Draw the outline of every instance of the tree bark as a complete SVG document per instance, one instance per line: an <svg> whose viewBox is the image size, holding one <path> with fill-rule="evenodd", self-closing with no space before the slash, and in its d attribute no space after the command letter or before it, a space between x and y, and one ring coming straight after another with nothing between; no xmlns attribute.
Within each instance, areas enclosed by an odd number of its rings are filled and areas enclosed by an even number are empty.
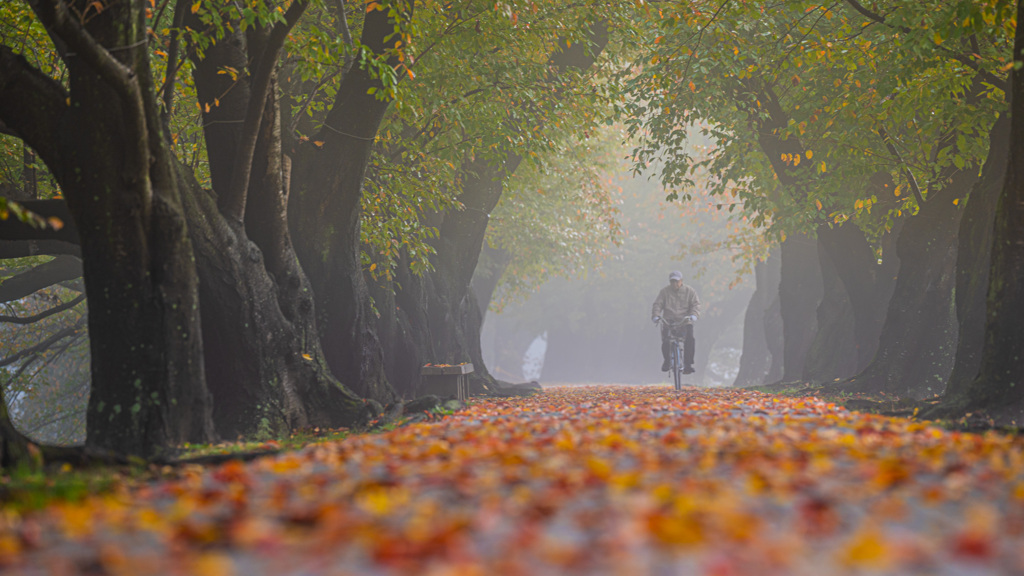
<svg viewBox="0 0 1024 576"><path fill-rule="evenodd" d="M792 382L801 380L805 362L811 343L818 328L815 315L818 304L822 298L823 291L822 278L817 250L817 243L806 235L800 234L788 237L781 245L781 280L779 288L780 306L783 329L783 381Z"/></svg>
<svg viewBox="0 0 1024 576"><path fill-rule="evenodd" d="M764 384L771 368L772 354L769 349L769 338L777 340L776 335L769 336L766 326L766 313L777 296L780 279L780 259L777 251L773 250L767 261L757 263L755 267L755 290L745 312L742 349L738 374L732 387L743 387L758 386Z"/></svg>
<svg viewBox="0 0 1024 576"><path fill-rule="evenodd" d="M960 411L969 401L971 386L978 374L981 365L985 339L985 330L993 229L996 209L1003 186L1007 168L1010 125L1009 114L1002 114L993 127L990 136L989 153L980 178L968 197L960 224L956 264L955 304L958 327L958 339L954 366L939 410L928 417L943 417Z"/></svg>
<svg viewBox="0 0 1024 576"><path fill-rule="evenodd" d="M1003 185L996 210L989 277L984 350L978 376L967 390L968 402L963 412L980 411L997 423L1017 426L1024 421L1024 353L1024 332L1019 321L1024 315L1024 74L1014 72L1011 76L1011 117L1009 156ZM1024 58L1024 9L1024 1L1018 1L1014 54L1014 60Z"/></svg>
<svg viewBox="0 0 1024 576"><path fill-rule="evenodd" d="M957 203L963 198L977 179L976 173L970 169L956 172L942 190L931 193L917 214L907 219L896 242L900 266L893 294L889 304L876 355L872 363L852 379L841 384L842 389L873 394L882 392L902 397L923 398L941 393L952 368L956 345L957 327L953 313L953 295L958 224L963 211Z"/></svg>
<svg viewBox="0 0 1024 576"><path fill-rule="evenodd" d="M855 373L864 369L873 360L877 350L879 337L885 320L885 315L899 269L899 261L893 241L899 235L903 221L899 220L893 230L883 236L882 245L883 258L880 264L862 230L850 221L833 228L821 226L818 231L819 241L831 262L842 263L834 268L848 298L853 317L852 333L854 337Z"/></svg>
<svg viewBox="0 0 1024 576"><path fill-rule="evenodd" d="M829 231L819 229L817 247L823 284L823 297L817 308L816 317L818 329L808 351L803 370L802 379L807 382L829 382L853 376L857 371L857 350L855 338L855 317L850 298L837 270L837 266L825 250L823 236Z"/></svg>
<svg viewBox="0 0 1024 576"><path fill-rule="evenodd" d="M236 32L201 57L193 50L194 77L200 102L210 103L220 95L216 105L202 106L214 195L200 189L194 180L185 202L199 271L207 381L214 399L214 420L219 434L226 437L280 434L303 427L352 425L358 417L359 398L332 378L320 347L312 291L292 247L287 222L289 160L283 155L280 116L273 75L266 79L267 89L261 91L260 116L253 120L248 112L256 95L248 86L246 47L260 43ZM218 202L219 195L233 186L240 154L249 164L244 194L235 189L232 202ZM218 72L229 67L236 69L240 82ZM242 149L245 133L256 138L251 149ZM276 51L257 50L262 57L276 62ZM263 61L257 57L250 66L261 67Z"/></svg>
<svg viewBox="0 0 1024 576"><path fill-rule="evenodd" d="M289 203L289 221L297 254L315 295L320 342L332 372L362 397L388 402L395 396L383 367L383 351L376 331L360 257L360 229L362 185L373 142L391 100L367 93L370 89L383 90L382 84L363 67L354 67L341 83L336 99L318 136L296 152ZM394 23L388 20L387 10L373 10L366 14L361 42L372 54L385 54L384 40L394 32Z"/></svg>
<svg viewBox="0 0 1024 576"><path fill-rule="evenodd" d="M67 59L70 93L3 47L0 51L0 115L45 161L61 186L80 237L84 276L90 308L89 322L93 387L88 408L88 446L147 457L184 441L209 441L212 437L210 400L203 376L196 273L170 150L160 127L146 49L143 2L111 4L82 26L64 3L37 5L38 15L51 34L66 43L74 54Z"/></svg>

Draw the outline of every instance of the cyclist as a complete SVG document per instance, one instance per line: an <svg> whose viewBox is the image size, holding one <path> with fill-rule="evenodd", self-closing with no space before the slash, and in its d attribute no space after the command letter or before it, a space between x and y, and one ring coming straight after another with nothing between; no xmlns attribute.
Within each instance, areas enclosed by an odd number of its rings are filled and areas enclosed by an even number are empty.
<svg viewBox="0 0 1024 576"><path fill-rule="evenodd" d="M656 324L664 320L661 326L663 362L661 369L664 373L670 369L670 329L682 325L684 348L684 374L691 374L695 372L692 366L694 358L695 340L693 333L693 325L699 317L701 305L699 298L695 290L682 282L682 272L673 270L669 276L669 285L661 289L652 307L652 320Z"/></svg>

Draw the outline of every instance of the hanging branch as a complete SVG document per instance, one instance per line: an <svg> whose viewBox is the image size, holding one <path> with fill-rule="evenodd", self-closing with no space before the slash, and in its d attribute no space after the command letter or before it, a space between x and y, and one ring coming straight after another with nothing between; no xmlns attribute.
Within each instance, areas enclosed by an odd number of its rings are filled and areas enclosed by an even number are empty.
<svg viewBox="0 0 1024 576"><path fill-rule="evenodd" d="M72 300L29 317L7 316L0 316L0 322L10 323L22 325L32 324L53 315L69 309L86 299L86 295L82 294Z"/></svg>
<svg viewBox="0 0 1024 576"><path fill-rule="evenodd" d="M1005 93L1009 93L1009 85L1006 80L1000 78L983 68L975 61L968 56L943 46L935 44L936 48L944 54L978 73L982 78ZM885 16L871 11L855 0L846 0L849 5L866 18L904 33L910 34L914 32L911 28L904 26L896 26L888 23Z"/></svg>
<svg viewBox="0 0 1024 576"><path fill-rule="evenodd" d="M878 133L883 140L889 152L894 155L900 164L902 172L908 181L914 194L916 200L919 206L923 206L925 200L924 199L916 179L909 167L900 154L884 128L879 128Z"/></svg>
<svg viewBox="0 0 1024 576"><path fill-rule="evenodd" d="M48 338L31 347L27 348L0 360L0 367L7 366L27 357L38 353L44 351L54 344L65 338L75 335L78 331L85 326L86 320L84 316L72 325L65 328L55 333Z"/></svg>
<svg viewBox="0 0 1024 576"><path fill-rule="evenodd" d="M189 0L177 0L172 26L172 35L167 57L167 69L164 82L161 88L162 94L163 108L161 122L165 128L169 127L169 123L173 108L174 87L179 66L180 34Z"/></svg>

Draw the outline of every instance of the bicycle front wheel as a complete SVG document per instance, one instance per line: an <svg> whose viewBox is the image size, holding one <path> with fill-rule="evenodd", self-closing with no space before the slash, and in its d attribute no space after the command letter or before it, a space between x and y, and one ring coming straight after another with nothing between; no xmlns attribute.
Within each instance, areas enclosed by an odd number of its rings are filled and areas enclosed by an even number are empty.
<svg viewBox="0 0 1024 576"><path fill-rule="evenodd" d="M676 345L674 348L672 368L674 383L674 388L677 392L681 390L682 382L682 367L680 346Z"/></svg>

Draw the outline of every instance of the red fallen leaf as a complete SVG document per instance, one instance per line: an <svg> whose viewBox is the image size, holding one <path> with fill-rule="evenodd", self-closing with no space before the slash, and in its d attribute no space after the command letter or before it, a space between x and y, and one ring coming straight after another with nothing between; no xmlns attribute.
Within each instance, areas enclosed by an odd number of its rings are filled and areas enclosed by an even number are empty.
<svg viewBox="0 0 1024 576"><path fill-rule="evenodd" d="M224 483L238 482L247 485L250 483L249 475L245 466L241 461L234 460L226 463L213 472L213 478Z"/></svg>
<svg viewBox="0 0 1024 576"><path fill-rule="evenodd" d="M798 524L800 532L809 536L827 536L832 534L840 527L841 519L838 513L829 501L821 498L812 498L802 502L798 509Z"/></svg>
<svg viewBox="0 0 1024 576"><path fill-rule="evenodd" d="M978 560L986 560L992 558L995 552L995 546L992 540L992 536L988 534L980 533L976 531L966 531L959 533L953 540L952 547L953 554L956 556Z"/></svg>

